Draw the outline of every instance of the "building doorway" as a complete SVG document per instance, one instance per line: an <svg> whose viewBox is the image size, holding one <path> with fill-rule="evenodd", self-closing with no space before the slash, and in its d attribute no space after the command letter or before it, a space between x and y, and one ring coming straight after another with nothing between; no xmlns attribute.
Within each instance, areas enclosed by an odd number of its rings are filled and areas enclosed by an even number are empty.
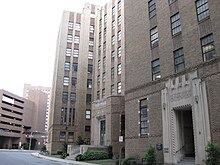
<svg viewBox="0 0 220 165"><path fill-rule="evenodd" d="M101 120L100 123L100 144L101 146L105 145L105 141L106 131L105 132L106 128L106 124L105 120Z"/></svg>
<svg viewBox="0 0 220 165"><path fill-rule="evenodd" d="M176 134L176 140L175 140L177 144L176 145L177 148L176 153L177 157L181 158L180 159L184 157L195 157L195 147L194 140L193 125L192 112L191 107L188 107L188 109L182 110L175 110L176 122Z"/></svg>

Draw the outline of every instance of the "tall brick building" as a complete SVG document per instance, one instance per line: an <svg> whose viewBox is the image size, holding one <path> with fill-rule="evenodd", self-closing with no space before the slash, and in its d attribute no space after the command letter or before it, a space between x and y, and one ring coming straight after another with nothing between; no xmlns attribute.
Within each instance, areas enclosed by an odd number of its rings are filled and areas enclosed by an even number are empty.
<svg viewBox="0 0 220 165"><path fill-rule="evenodd" d="M95 17L98 7L92 4L86 3L82 13L79 13L64 11L60 26L57 42L56 58L54 68L54 73L51 96L51 102L49 120L48 150L52 153L57 153L58 151L62 151L64 142L71 144L77 141L77 139L80 135L87 143L90 143L90 134L91 126L90 127L91 118L92 85L93 59L94 49Z"/></svg>
<svg viewBox="0 0 220 165"><path fill-rule="evenodd" d="M219 94L220 92L220 23L220 0L141 0L137 1L125 0L125 46L126 50L125 67L125 115L126 123L125 148L126 156L135 156L143 158L149 145L157 146L157 158L159 162L163 162L174 165L186 157L195 157L195 164L205 164L206 155L205 148L209 140L220 144L220 100Z"/></svg>
<svg viewBox="0 0 220 165"><path fill-rule="evenodd" d="M118 157L121 149L123 154L124 150L124 140L121 142L119 142L119 136L124 138L125 132L125 125L124 104L125 70L125 63L124 36L124 2L121 0L112 0L103 6L99 11L96 16L96 27L95 46L96 44L95 54L96 54L94 62L94 76L93 74L94 81L93 88L94 86L93 94L94 94L92 106L92 117L91 140L91 144L98 146L106 146L113 145L113 153L115 157Z"/></svg>

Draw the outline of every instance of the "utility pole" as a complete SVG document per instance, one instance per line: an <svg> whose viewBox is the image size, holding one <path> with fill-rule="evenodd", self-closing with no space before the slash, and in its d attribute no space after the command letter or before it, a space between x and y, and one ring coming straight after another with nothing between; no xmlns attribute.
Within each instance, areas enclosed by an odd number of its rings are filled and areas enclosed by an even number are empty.
<svg viewBox="0 0 220 165"><path fill-rule="evenodd" d="M31 149L31 145L33 133L32 131L30 135L29 146L29 151Z"/></svg>

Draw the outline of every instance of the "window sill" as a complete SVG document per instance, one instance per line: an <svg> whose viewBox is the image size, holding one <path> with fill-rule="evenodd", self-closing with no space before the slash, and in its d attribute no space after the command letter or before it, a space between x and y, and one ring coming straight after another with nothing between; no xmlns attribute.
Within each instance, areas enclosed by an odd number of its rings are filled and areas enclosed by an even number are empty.
<svg viewBox="0 0 220 165"><path fill-rule="evenodd" d="M199 25L200 24L210 19L210 16L209 16L205 18L204 18L201 20L200 21L198 20Z"/></svg>
<svg viewBox="0 0 220 165"><path fill-rule="evenodd" d="M180 32L176 33L177 34L172 35L172 38L174 38L182 34L181 30Z"/></svg>

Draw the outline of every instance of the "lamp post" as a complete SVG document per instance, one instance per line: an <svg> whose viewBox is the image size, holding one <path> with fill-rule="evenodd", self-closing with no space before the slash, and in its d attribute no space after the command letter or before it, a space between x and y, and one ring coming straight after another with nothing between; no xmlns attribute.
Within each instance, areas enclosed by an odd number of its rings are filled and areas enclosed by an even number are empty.
<svg viewBox="0 0 220 165"><path fill-rule="evenodd" d="M31 148L31 144L32 140L33 132L31 132L30 136L29 147L29 151Z"/></svg>

